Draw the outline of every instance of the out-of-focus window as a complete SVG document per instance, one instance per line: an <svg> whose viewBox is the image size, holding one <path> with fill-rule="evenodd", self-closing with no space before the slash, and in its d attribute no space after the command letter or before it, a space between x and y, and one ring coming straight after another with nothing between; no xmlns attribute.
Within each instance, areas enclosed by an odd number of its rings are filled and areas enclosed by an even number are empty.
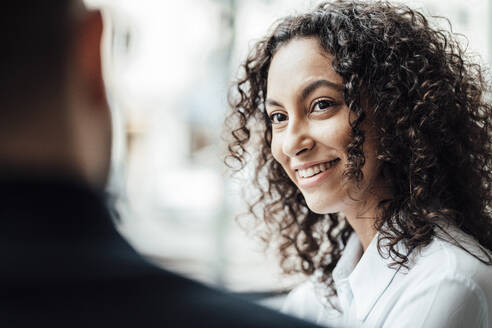
<svg viewBox="0 0 492 328"><path fill-rule="evenodd" d="M114 174L110 189L119 191L120 227L122 232L139 251L161 265L205 282L237 291L273 291L288 287L293 281L281 277L276 260L263 254L260 247L236 225L235 215L245 210L236 181L230 178L222 161L225 146L220 139L223 121L227 111L227 94L230 84L253 41L261 37L277 18L314 6L319 1L285 0L188 0L172 1L150 0L86 0L92 5L104 8L106 27L104 42L104 62L108 93L115 117ZM488 0L425 0L407 2L411 7L422 8L428 14L448 17L453 26L453 30L468 37L469 48L482 57L484 62L491 60L491 9ZM443 20L432 20L439 24L448 24Z"/></svg>

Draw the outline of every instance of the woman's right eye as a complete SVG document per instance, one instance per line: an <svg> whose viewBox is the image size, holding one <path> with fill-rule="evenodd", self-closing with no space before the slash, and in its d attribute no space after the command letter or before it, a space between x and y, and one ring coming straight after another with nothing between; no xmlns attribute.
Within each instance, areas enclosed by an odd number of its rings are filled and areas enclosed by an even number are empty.
<svg viewBox="0 0 492 328"><path fill-rule="evenodd" d="M272 124L277 124L287 120L287 116L285 114L276 112L278 113L272 113L269 118Z"/></svg>

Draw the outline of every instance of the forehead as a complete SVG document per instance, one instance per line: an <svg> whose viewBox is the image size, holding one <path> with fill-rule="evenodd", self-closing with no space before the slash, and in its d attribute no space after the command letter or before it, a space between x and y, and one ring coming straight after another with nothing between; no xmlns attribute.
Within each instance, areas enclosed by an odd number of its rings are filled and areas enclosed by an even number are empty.
<svg viewBox="0 0 492 328"><path fill-rule="evenodd" d="M304 86L315 80L324 79L338 84L342 84L342 78L333 70L332 65L333 56L323 50L316 38L298 38L290 41L278 49L271 62L268 73L267 90L268 97L280 97L287 94L292 95L298 92Z"/></svg>

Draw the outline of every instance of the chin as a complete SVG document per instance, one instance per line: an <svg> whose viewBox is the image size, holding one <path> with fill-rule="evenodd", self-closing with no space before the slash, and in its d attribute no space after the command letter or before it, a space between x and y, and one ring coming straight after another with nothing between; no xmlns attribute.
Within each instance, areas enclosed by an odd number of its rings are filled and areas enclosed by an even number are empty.
<svg viewBox="0 0 492 328"><path fill-rule="evenodd" d="M325 201L327 200L312 199L305 197L306 203L308 207L312 212L323 215L325 214L336 213L340 211L336 209L336 206L334 206L329 202Z"/></svg>

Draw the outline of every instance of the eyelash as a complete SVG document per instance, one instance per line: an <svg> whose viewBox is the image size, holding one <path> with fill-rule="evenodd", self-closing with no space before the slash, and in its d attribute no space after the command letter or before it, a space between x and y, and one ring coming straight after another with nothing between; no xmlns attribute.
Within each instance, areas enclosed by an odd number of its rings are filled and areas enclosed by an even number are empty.
<svg viewBox="0 0 492 328"><path fill-rule="evenodd" d="M329 108L334 106L337 104L333 101L328 99L321 99L316 101L315 101L312 107L311 108L310 112L325 112L325 111L329 110ZM323 103L323 102L327 103L327 104L326 108L322 109L318 111L316 111L314 110L316 106L317 106L321 103Z"/></svg>
<svg viewBox="0 0 492 328"><path fill-rule="evenodd" d="M276 112L277 113L272 113L269 117L269 119L272 125L273 124L278 124L283 121L276 121L275 118L277 115L281 115L285 117L285 118L288 116L282 113Z"/></svg>
<svg viewBox="0 0 492 328"><path fill-rule="evenodd" d="M335 102L327 99L320 99L316 101L315 101L312 106L310 112L323 112L327 111L331 107L335 106L336 104ZM269 117L270 123L273 124L278 124L286 120L288 116L284 114L279 112L275 112L277 113L272 113ZM323 102L327 103L327 107L318 111L315 111L314 108ZM282 120L276 119L274 118L279 116L280 115L284 117L284 119Z"/></svg>

